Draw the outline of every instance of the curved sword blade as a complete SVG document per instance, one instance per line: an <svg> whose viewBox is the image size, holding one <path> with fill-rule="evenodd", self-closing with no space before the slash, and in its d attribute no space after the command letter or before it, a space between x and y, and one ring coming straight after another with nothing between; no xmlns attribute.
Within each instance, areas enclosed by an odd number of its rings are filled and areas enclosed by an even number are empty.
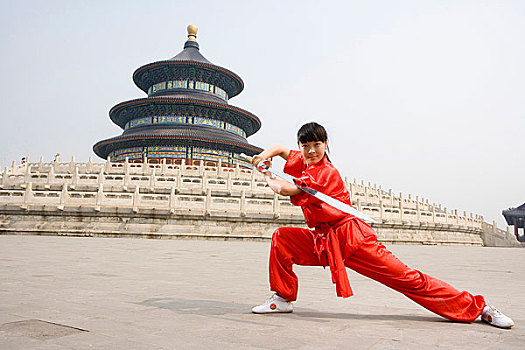
<svg viewBox="0 0 525 350"><path fill-rule="evenodd" d="M266 166L258 166L283 179L284 180L296 186L303 191L313 196L335 208L352 215L368 223L378 223L367 215L357 210L349 205L331 197L323 193L313 189L306 187L298 186L294 181L293 177L280 171L274 169L270 167L266 164ZM251 162L251 157L241 154L240 156L246 160Z"/></svg>

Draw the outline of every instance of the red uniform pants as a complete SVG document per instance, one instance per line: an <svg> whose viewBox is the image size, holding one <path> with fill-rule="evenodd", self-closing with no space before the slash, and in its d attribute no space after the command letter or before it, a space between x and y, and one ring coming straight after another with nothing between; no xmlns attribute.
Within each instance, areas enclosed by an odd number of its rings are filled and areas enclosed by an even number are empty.
<svg viewBox="0 0 525 350"><path fill-rule="evenodd" d="M379 242L373 230L362 230L363 224L357 225L356 220L352 220L334 229L340 244L342 255L346 266L363 275L373 279L403 294L420 305L441 316L454 321L472 322L481 314L486 302L481 295L474 296L465 291L461 292L446 283L405 265ZM269 266L270 288L289 301L295 301L297 297L298 285L298 279L292 268L294 264L308 266L327 266L327 260L323 255L320 259L314 252L315 239L314 232L308 229L283 227L276 230L272 238Z"/></svg>

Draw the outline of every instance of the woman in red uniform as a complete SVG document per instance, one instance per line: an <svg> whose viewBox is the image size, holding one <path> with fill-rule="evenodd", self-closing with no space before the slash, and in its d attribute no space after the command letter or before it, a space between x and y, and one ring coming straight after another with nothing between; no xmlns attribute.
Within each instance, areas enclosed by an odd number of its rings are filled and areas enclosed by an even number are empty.
<svg viewBox="0 0 525 350"><path fill-rule="evenodd" d="M292 302L297 299L298 279L292 268L294 264L309 266L329 266L338 297L349 297L353 295L345 268L350 268L399 292L431 311L450 320L464 322L471 322L481 315L483 320L496 327L509 328L514 325L512 320L494 308L485 304L483 296L475 296L465 291L461 292L446 283L407 266L398 259L379 242L375 233L371 227L356 217L336 209L283 180L272 177L270 173L265 172L265 179L271 189L279 194L291 197L291 202L295 205L301 206L307 225L310 229L284 227L276 230L272 238L269 262L270 289L276 293L267 302L251 309L255 313L293 312ZM326 155L328 148L326 130L318 123L307 123L298 130L297 138L300 151L291 150L279 145L274 146L253 157L252 162L254 166L275 156L280 156L286 160L284 172L294 177L296 185L309 187L350 205L350 196L339 174Z"/></svg>

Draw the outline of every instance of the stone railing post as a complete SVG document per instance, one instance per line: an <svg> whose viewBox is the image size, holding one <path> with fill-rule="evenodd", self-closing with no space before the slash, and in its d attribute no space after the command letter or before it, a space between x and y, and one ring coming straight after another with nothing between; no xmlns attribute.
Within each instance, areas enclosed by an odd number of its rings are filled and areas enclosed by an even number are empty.
<svg viewBox="0 0 525 350"><path fill-rule="evenodd" d="M244 189L242 189L241 192L240 204L240 208L241 216L244 217L246 216L246 193Z"/></svg>
<svg viewBox="0 0 525 350"><path fill-rule="evenodd" d="M209 216L211 213L211 203L212 201L211 188L207 188L209 189L206 189L206 193L205 208L205 216Z"/></svg>
<svg viewBox="0 0 525 350"><path fill-rule="evenodd" d="M176 184L175 189L181 189L183 184L182 177L182 171L180 172L178 172L176 177L177 181L176 179Z"/></svg>
<svg viewBox="0 0 525 350"><path fill-rule="evenodd" d="M60 198L60 202L58 206L57 207L58 210L64 210L64 206L67 201L68 201L69 197L67 186L69 185L67 183L63 183Z"/></svg>
<svg viewBox="0 0 525 350"><path fill-rule="evenodd" d="M420 197L416 196L416 204L417 220L419 222L421 222L421 210L420 205L419 198Z"/></svg>
<svg viewBox="0 0 525 350"><path fill-rule="evenodd" d="M167 172L166 159L167 158L162 158L161 169L161 175L165 176Z"/></svg>
<svg viewBox="0 0 525 350"><path fill-rule="evenodd" d="M170 194L169 205L170 213L174 213L174 211L177 206L176 187L174 187L170 190Z"/></svg>
<svg viewBox="0 0 525 350"><path fill-rule="evenodd" d="M235 178L238 179L240 175L240 168L239 164L235 164L235 171L234 169Z"/></svg>
<svg viewBox="0 0 525 350"><path fill-rule="evenodd" d="M199 165L198 172L199 176L201 176L202 178L204 171L204 162L205 162L204 160L200 160Z"/></svg>
<svg viewBox="0 0 525 350"><path fill-rule="evenodd" d="M2 179L2 185L6 185L10 182L8 182L9 178L8 171L7 167L5 167L3 172Z"/></svg>
<svg viewBox="0 0 525 350"><path fill-rule="evenodd" d="M48 177L47 182L49 184L53 184L55 181L55 168L56 167L52 166L49 171L48 173Z"/></svg>
<svg viewBox="0 0 525 350"><path fill-rule="evenodd" d="M104 198L103 184L99 184L97 192L96 203L97 206L99 206L103 204Z"/></svg>
<svg viewBox="0 0 525 350"><path fill-rule="evenodd" d="M44 168L44 158L42 155L39 160L38 167L38 172L43 172Z"/></svg>
<svg viewBox="0 0 525 350"><path fill-rule="evenodd" d="M379 202L380 210L380 221L383 222L384 216L384 206L382 198L381 197Z"/></svg>
<svg viewBox="0 0 525 350"><path fill-rule="evenodd" d="M203 172L201 182L201 186L203 193L207 193L208 183L208 176L207 172Z"/></svg>
<svg viewBox="0 0 525 350"><path fill-rule="evenodd" d="M253 192L256 188L255 184L255 180L256 176L255 177L255 172L252 168L251 175L251 191Z"/></svg>
<svg viewBox="0 0 525 350"><path fill-rule="evenodd" d="M149 183L150 187L155 187L156 185L156 168L153 168L150 175L149 176Z"/></svg>
<svg viewBox="0 0 525 350"><path fill-rule="evenodd" d="M231 193L232 191L232 173L230 172L228 172L227 177L227 187L228 193Z"/></svg>
<svg viewBox="0 0 525 350"><path fill-rule="evenodd" d="M31 180L30 175L30 166L29 168L28 163L25 164L24 175L24 182L26 183L30 181Z"/></svg>
<svg viewBox="0 0 525 350"><path fill-rule="evenodd" d="M89 173L93 173L94 171L93 158L91 155L88 160L88 162L87 169Z"/></svg>
<svg viewBox="0 0 525 350"><path fill-rule="evenodd" d="M107 174L110 174L112 166L111 168L111 161L109 156L108 155L106 162L104 166L105 170L106 175Z"/></svg>
<svg viewBox="0 0 525 350"><path fill-rule="evenodd" d="M124 182L123 180L124 187L130 186L131 184L131 177L130 173L131 169L130 170L130 165L129 163L124 165Z"/></svg>
<svg viewBox="0 0 525 350"><path fill-rule="evenodd" d="M71 174L75 174L74 173L76 167L76 163L75 156L72 156L72 158L69 164L69 171Z"/></svg>
<svg viewBox="0 0 525 350"><path fill-rule="evenodd" d="M104 183L104 167L102 167L99 169L98 178L98 183L99 185Z"/></svg>
<svg viewBox="0 0 525 350"><path fill-rule="evenodd" d="M67 183L63 183L60 198L60 204L65 204L68 198L68 187Z"/></svg>
<svg viewBox="0 0 525 350"><path fill-rule="evenodd" d="M274 192L273 203L273 214L274 218L279 218L280 216L280 209L279 196L278 194Z"/></svg>
<svg viewBox="0 0 525 350"><path fill-rule="evenodd" d="M28 204L32 202L34 197L33 195L32 186L32 182L27 182L24 194L23 202L26 204Z"/></svg>
<svg viewBox="0 0 525 350"><path fill-rule="evenodd" d="M404 215L404 201L402 196L402 192L400 192L399 195L399 206L400 220L403 221Z"/></svg>
<svg viewBox="0 0 525 350"><path fill-rule="evenodd" d="M79 176L80 176L78 167L76 166L75 165L72 177L72 183L73 185L77 185L79 182Z"/></svg>
<svg viewBox="0 0 525 350"><path fill-rule="evenodd" d="M134 212L138 212L138 209L140 197L139 185L137 184L135 187L135 189L133 195L133 210Z"/></svg>

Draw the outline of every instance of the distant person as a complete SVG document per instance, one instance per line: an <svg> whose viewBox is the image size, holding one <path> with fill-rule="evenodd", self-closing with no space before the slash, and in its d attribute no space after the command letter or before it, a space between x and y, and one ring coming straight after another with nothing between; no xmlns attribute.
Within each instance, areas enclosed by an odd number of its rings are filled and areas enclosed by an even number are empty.
<svg viewBox="0 0 525 350"><path fill-rule="evenodd" d="M60 153L56 153L56 154L54 158L54 162L59 163L60 161Z"/></svg>
<svg viewBox="0 0 525 350"><path fill-rule="evenodd" d="M265 179L270 188L279 195L290 196L292 204L301 206L307 225L314 230L301 228L283 227L276 230L272 238L269 261L269 277L271 290L276 293L266 302L251 309L255 313L264 313L293 312L292 301L296 301L298 289L298 279L293 270L293 264L308 266L329 266L338 296L349 297L353 295L345 267L350 268L399 292L431 311L450 320L462 322L472 322L480 316L482 320L496 327L511 328L514 324L512 320L493 307L487 305L483 296L459 291L447 283L408 267L377 241L377 236L371 227L356 217L336 209L303 191L296 186L281 179L273 178L270 172L264 172ZM284 172L294 177L296 185L309 187L350 205L350 195L339 174L326 155L328 137L325 128L316 123L307 123L300 128L297 135L298 144L300 151L291 150L278 144L253 157L252 163L256 168L259 163L279 155L286 160Z"/></svg>

